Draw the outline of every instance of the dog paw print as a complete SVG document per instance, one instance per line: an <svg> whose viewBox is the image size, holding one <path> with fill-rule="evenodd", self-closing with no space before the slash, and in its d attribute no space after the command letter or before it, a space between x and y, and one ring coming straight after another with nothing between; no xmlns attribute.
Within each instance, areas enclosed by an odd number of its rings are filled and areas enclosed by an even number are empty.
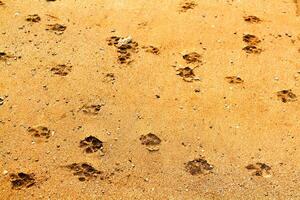
<svg viewBox="0 0 300 200"><path fill-rule="evenodd" d="M141 144L146 146L146 149L150 151L157 151L159 150L159 146L161 142L161 139L156 135L152 133L149 133L145 135L141 135L140 138Z"/></svg>
<svg viewBox="0 0 300 200"><path fill-rule="evenodd" d="M145 49L145 52L150 53L157 55L161 54L160 53L160 52L159 48L155 47L151 45L149 46L145 46L141 48Z"/></svg>
<svg viewBox="0 0 300 200"><path fill-rule="evenodd" d="M195 159L186 163L185 164L185 169L192 175L206 174L210 173L213 169L214 167L210 164L209 164L207 160L206 160L202 157Z"/></svg>
<svg viewBox="0 0 300 200"><path fill-rule="evenodd" d="M7 61L8 59L15 58L16 60L16 57L8 54L4 52L1 52L0 50L0 61Z"/></svg>
<svg viewBox="0 0 300 200"><path fill-rule="evenodd" d="M79 181L84 181L94 179L98 177L102 172L96 169L91 165L87 163L72 163L74 164L67 165L66 168L73 172L73 175L78 177Z"/></svg>
<svg viewBox="0 0 300 200"><path fill-rule="evenodd" d="M244 82L244 80L237 76L228 76L224 78L229 82L227 83L236 84L240 84Z"/></svg>
<svg viewBox="0 0 300 200"><path fill-rule="evenodd" d="M101 141L97 138L93 136L89 136L87 137L83 140L80 141L80 145L79 146L80 148L84 148L84 151L87 153L93 153L98 151L102 151L103 147L103 142Z"/></svg>
<svg viewBox="0 0 300 200"><path fill-rule="evenodd" d="M104 75L103 82L108 83L114 84L116 79L115 74L113 73L107 73Z"/></svg>
<svg viewBox="0 0 300 200"><path fill-rule="evenodd" d="M249 45L243 48L243 49L246 53L251 54L260 54L262 51L262 49L257 47L253 45Z"/></svg>
<svg viewBox="0 0 300 200"><path fill-rule="evenodd" d="M241 50L243 50L248 54L260 54L262 51L262 49L256 46L262 41L257 37L257 36L249 34L247 34L243 36L243 40L246 44L247 42L247 46L246 46Z"/></svg>
<svg viewBox="0 0 300 200"><path fill-rule="evenodd" d="M245 42L249 45L256 45L262 41L256 36L251 34L247 34L243 36L243 41Z"/></svg>
<svg viewBox="0 0 300 200"><path fill-rule="evenodd" d="M53 67L49 70L55 75L63 76L67 76L71 71L72 70L72 66L63 64L59 64L61 65L58 65L54 67Z"/></svg>
<svg viewBox="0 0 300 200"><path fill-rule="evenodd" d="M24 172L19 172L18 174L14 173L10 174L10 180L12 187L12 189L14 189L18 190L24 188L28 188L32 186L36 183L35 179L35 175L33 173L29 174L23 173Z"/></svg>
<svg viewBox="0 0 300 200"><path fill-rule="evenodd" d="M277 96L283 103L292 102L297 100L297 98L296 94L293 93L291 89L287 90L282 90L277 92Z"/></svg>
<svg viewBox="0 0 300 200"><path fill-rule="evenodd" d="M250 171L251 173L252 171L252 175L255 176L269 177L272 176L271 171L271 167L264 163L261 163L259 162L255 164L250 164L246 166L246 169Z"/></svg>
<svg viewBox="0 0 300 200"><path fill-rule="evenodd" d="M255 16L249 15L251 16L246 16L242 17L245 19L243 20L249 23L260 23L262 20L259 18Z"/></svg>
<svg viewBox="0 0 300 200"><path fill-rule="evenodd" d="M189 67L182 67L184 68L179 68L175 71L177 71L177 75L181 77L182 77L183 80L187 82L197 81L201 79L197 77L196 76L194 72L195 67L194 69L193 69Z"/></svg>
<svg viewBox="0 0 300 200"><path fill-rule="evenodd" d="M183 59L185 60L187 64L194 63L202 63L202 56L196 52L190 52L192 53L188 53L183 55Z"/></svg>
<svg viewBox="0 0 300 200"><path fill-rule="evenodd" d="M107 41L109 46L115 46L116 50L117 48L118 56L118 62L121 64L129 64L133 61L131 58L131 53L136 53L138 50L138 43L132 40L132 39L130 36L125 38L121 37L113 36L107 39Z"/></svg>
<svg viewBox="0 0 300 200"><path fill-rule="evenodd" d="M29 127L27 130L33 137L38 138L43 138L47 139L51 137L52 136L54 132L48 129L47 127L43 126L38 126L36 127Z"/></svg>
<svg viewBox="0 0 300 200"><path fill-rule="evenodd" d="M47 25L47 26L46 30L49 31L53 32L58 35L59 35L63 34L67 27L64 25L56 23L57 24L51 24Z"/></svg>
<svg viewBox="0 0 300 200"><path fill-rule="evenodd" d="M193 9L198 5L193 1L185 1L187 2L183 2L180 6L180 8L179 12L187 12L189 10Z"/></svg>
<svg viewBox="0 0 300 200"><path fill-rule="evenodd" d="M84 105L81 109L80 107L80 112L81 110L84 114L91 115L98 115L101 110L101 108L105 105L103 104L93 104L91 105Z"/></svg>
<svg viewBox="0 0 300 200"><path fill-rule="evenodd" d="M35 14L31 15L29 15L26 17L26 21L36 23L41 21L41 19L39 15Z"/></svg>

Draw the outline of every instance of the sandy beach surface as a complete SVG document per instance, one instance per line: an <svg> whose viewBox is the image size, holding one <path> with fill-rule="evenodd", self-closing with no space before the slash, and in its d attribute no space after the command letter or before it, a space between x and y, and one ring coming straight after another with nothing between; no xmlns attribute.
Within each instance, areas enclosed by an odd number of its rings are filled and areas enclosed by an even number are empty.
<svg viewBox="0 0 300 200"><path fill-rule="evenodd" d="M300 2L295 0L88 0L0 0L0 199L6 200L11 199L96 199L152 200L253 199L300 199L300 99Z"/></svg>

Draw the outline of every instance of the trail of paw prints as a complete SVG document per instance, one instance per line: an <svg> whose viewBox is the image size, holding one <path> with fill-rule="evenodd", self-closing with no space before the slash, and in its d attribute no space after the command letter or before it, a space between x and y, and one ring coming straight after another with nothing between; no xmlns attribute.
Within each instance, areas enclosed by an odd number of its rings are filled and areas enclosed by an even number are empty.
<svg viewBox="0 0 300 200"><path fill-rule="evenodd" d="M36 126L34 127L29 127L27 130L27 132L31 134L32 137L41 139L46 140L50 138L50 137L54 135L54 131L53 131L48 128L44 126Z"/></svg>
<svg viewBox="0 0 300 200"><path fill-rule="evenodd" d="M193 1L184 1L186 2L182 2L179 7L179 12L188 12L186 11L190 10L194 9L197 5L198 4Z"/></svg>
<svg viewBox="0 0 300 200"><path fill-rule="evenodd" d="M264 163L263 163L258 162L254 164L250 164L246 166L246 169L251 172L251 173L253 176L270 177L272 176L271 169L271 167Z"/></svg>
<svg viewBox="0 0 300 200"><path fill-rule="evenodd" d="M113 46L117 49L118 55L118 62L121 64L129 64L134 61L133 60L131 57L132 55L132 53L137 53L138 51L138 43L134 41L133 40L130 36L125 38L123 37L111 36L113 37L108 38L107 41L109 46Z"/></svg>
<svg viewBox="0 0 300 200"><path fill-rule="evenodd" d="M214 167L212 166L214 165L209 164L207 160L204 159L204 157L200 156L200 158L197 158L191 161L187 161L189 162L185 163L185 167L186 171L190 173L192 175L203 175L211 173Z"/></svg>
<svg viewBox="0 0 300 200"><path fill-rule="evenodd" d="M149 133L145 135L141 135L140 138L141 144L146 146L146 149L151 152L153 151L157 151L159 150L159 146L161 142L161 139L156 135L152 133Z"/></svg>
<svg viewBox="0 0 300 200"><path fill-rule="evenodd" d="M51 68L50 70L54 75L63 76L67 76L72 70L72 66L70 65L60 64L56 66Z"/></svg>
<svg viewBox="0 0 300 200"><path fill-rule="evenodd" d="M27 174L27 173L20 172L18 173L14 173L10 174L10 180L12 189L18 190L31 187L36 184L35 175L34 173Z"/></svg>
<svg viewBox="0 0 300 200"><path fill-rule="evenodd" d="M103 173L92 166L92 165L88 163L83 162L81 163L75 163L65 166L66 168L72 172L74 176L77 176L79 181L87 181L95 179L101 175Z"/></svg>
<svg viewBox="0 0 300 200"><path fill-rule="evenodd" d="M279 100L280 100L284 103L297 101L297 97L296 94L293 93L291 89L287 90L283 90L279 91L276 93Z"/></svg>
<svg viewBox="0 0 300 200"><path fill-rule="evenodd" d="M103 142L97 138L93 136L89 136L84 139L80 141L79 147L84 149L84 152L88 154L98 152L98 151L102 153L103 153Z"/></svg>

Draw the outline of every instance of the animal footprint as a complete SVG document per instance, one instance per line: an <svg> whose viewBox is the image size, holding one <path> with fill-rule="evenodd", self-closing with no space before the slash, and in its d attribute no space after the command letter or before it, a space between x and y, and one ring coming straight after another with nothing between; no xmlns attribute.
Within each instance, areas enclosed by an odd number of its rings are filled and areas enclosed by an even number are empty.
<svg viewBox="0 0 300 200"><path fill-rule="evenodd" d="M112 45L116 47L117 48L118 56L118 62L121 64L129 64L134 60L131 60L131 53L136 53L138 50L138 43L132 40L132 39L130 36L126 38L119 37L115 36L113 36L107 39L108 45L112 46Z"/></svg>
<svg viewBox="0 0 300 200"><path fill-rule="evenodd" d="M233 84L239 84L244 82L245 81L240 78L241 77L236 76L228 76L224 78L230 83Z"/></svg>
<svg viewBox="0 0 300 200"><path fill-rule="evenodd" d="M0 52L0 61L7 61L7 59L14 58L16 57L9 55L8 54L4 52Z"/></svg>
<svg viewBox="0 0 300 200"><path fill-rule="evenodd" d="M202 56L196 52L190 52L192 53L188 53L184 55L183 54L183 59L186 60L186 63L202 63L201 58L202 60Z"/></svg>
<svg viewBox="0 0 300 200"><path fill-rule="evenodd" d="M86 137L83 141L82 139L80 142L80 146L78 147L83 148L85 149L83 150L87 153L93 153L98 151L102 151L103 147L103 142L96 138L97 137L91 136Z"/></svg>
<svg viewBox="0 0 300 200"><path fill-rule="evenodd" d="M33 174L28 174L21 172L16 174L14 173L10 174L10 179L12 187L12 189L17 189L28 188L32 186L36 183L35 180L34 176L36 176L32 173Z"/></svg>
<svg viewBox="0 0 300 200"><path fill-rule="evenodd" d="M259 18L255 16L250 16L252 15L248 16L244 16L244 21L251 23L260 23L262 20Z"/></svg>
<svg viewBox="0 0 300 200"><path fill-rule="evenodd" d="M91 115L96 115L100 112L101 108L105 105L103 104L93 104L91 105L84 105L81 109L80 107L80 112L81 110L84 114Z"/></svg>
<svg viewBox="0 0 300 200"><path fill-rule="evenodd" d="M250 164L246 166L246 170L247 169L250 171L252 171L252 175L254 176L258 176L269 177L271 176L271 167L263 163L257 162L259 163L254 164Z"/></svg>
<svg viewBox="0 0 300 200"><path fill-rule="evenodd" d="M257 36L249 34L247 34L243 36L243 41L249 44L250 45L256 45L262 41L257 37Z"/></svg>
<svg viewBox="0 0 300 200"><path fill-rule="evenodd" d="M189 1L187 2L183 2L180 7L180 10L178 11L182 12L186 12L191 9L193 9L198 5L193 1Z"/></svg>
<svg viewBox="0 0 300 200"><path fill-rule="evenodd" d="M157 55L161 54L160 53L160 50L156 47L149 45L151 46L145 46L141 48L145 49L145 52L150 53Z"/></svg>
<svg viewBox="0 0 300 200"><path fill-rule="evenodd" d="M53 74L61 76L66 76L71 72L72 68L73 67L68 65L62 64L51 68L50 70Z"/></svg>
<svg viewBox="0 0 300 200"><path fill-rule="evenodd" d="M39 138L44 138L48 139L51 135L53 135L54 132L50 130L46 127L42 126L38 126L36 127L29 127L27 131L34 137Z"/></svg>
<svg viewBox="0 0 300 200"><path fill-rule="evenodd" d="M0 1L0 6L5 5L3 1Z"/></svg>
<svg viewBox="0 0 300 200"><path fill-rule="evenodd" d="M65 166L71 171L72 171L74 176L78 176L78 178L80 181L84 181L93 179L98 177L102 172L99 171L89 164L87 163L75 163Z"/></svg>
<svg viewBox="0 0 300 200"><path fill-rule="evenodd" d="M177 71L177 75L182 77L184 81L189 82L191 82L195 80L200 80L200 78L196 77L196 76L193 69L189 67L183 67L185 68L180 68L175 71Z"/></svg>
<svg viewBox="0 0 300 200"><path fill-rule="evenodd" d="M159 150L159 146L157 146L161 143L161 139L159 137L152 133L148 133L147 135L142 135L140 136L140 140L142 145L146 145L146 148L150 151L157 151Z"/></svg>
<svg viewBox="0 0 300 200"><path fill-rule="evenodd" d="M251 54L260 54L262 51L262 49L257 47L253 45L249 45L243 48L243 49L246 53Z"/></svg>
<svg viewBox="0 0 300 200"><path fill-rule="evenodd" d="M297 100L297 96L291 91L293 90L288 89L290 90L285 90L279 91L277 92L277 96L281 101L285 103L295 101Z"/></svg>
<svg viewBox="0 0 300 200"><path fill-rule="evenodd" d="M188 172L192 175L206 174L210 173L213 168L213 166L208 163L205 159L201 157L193 160L186 163L185 162L185 167Z"/></svg>
<svg viewBox="0 0 300 200"><path fill-rule="evenodd" d="M40 21L42 19L36 14L32 15L28 15L26 18L26 21L32 22L36 23Z"/></svg>
<svg viewBox="0 0 300 200"><path fill-rule="evenodd" d="M48 31L51 31L58 35L59 35L63 34L66 29L66 26L61 24L56 24L58 23L54 24L46 25L49 27L45 29Z"/></svg>
<svg viewBox="0 0 300 200"><path fill-rule="evenodd" d="M105 75L103 81L103 82L108 83L114 84L114 83L116 79L115 75L113 74L115 73L108 73L106 74Z"/></svg>

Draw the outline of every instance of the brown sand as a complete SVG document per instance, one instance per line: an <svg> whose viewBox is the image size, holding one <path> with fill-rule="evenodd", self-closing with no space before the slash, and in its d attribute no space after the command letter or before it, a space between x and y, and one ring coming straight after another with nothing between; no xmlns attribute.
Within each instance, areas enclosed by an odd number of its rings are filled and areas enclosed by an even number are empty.
<svg viewBox="0 0 300 200"><path fill-rule="evenodd" d="M0 11L0 174L0 199L194 199L300 199L300 125L300 107L298 97L300 93L300 19L297 15L297 2L293 0L200 0L188 1L166 0L1 0Z"/></svg>

